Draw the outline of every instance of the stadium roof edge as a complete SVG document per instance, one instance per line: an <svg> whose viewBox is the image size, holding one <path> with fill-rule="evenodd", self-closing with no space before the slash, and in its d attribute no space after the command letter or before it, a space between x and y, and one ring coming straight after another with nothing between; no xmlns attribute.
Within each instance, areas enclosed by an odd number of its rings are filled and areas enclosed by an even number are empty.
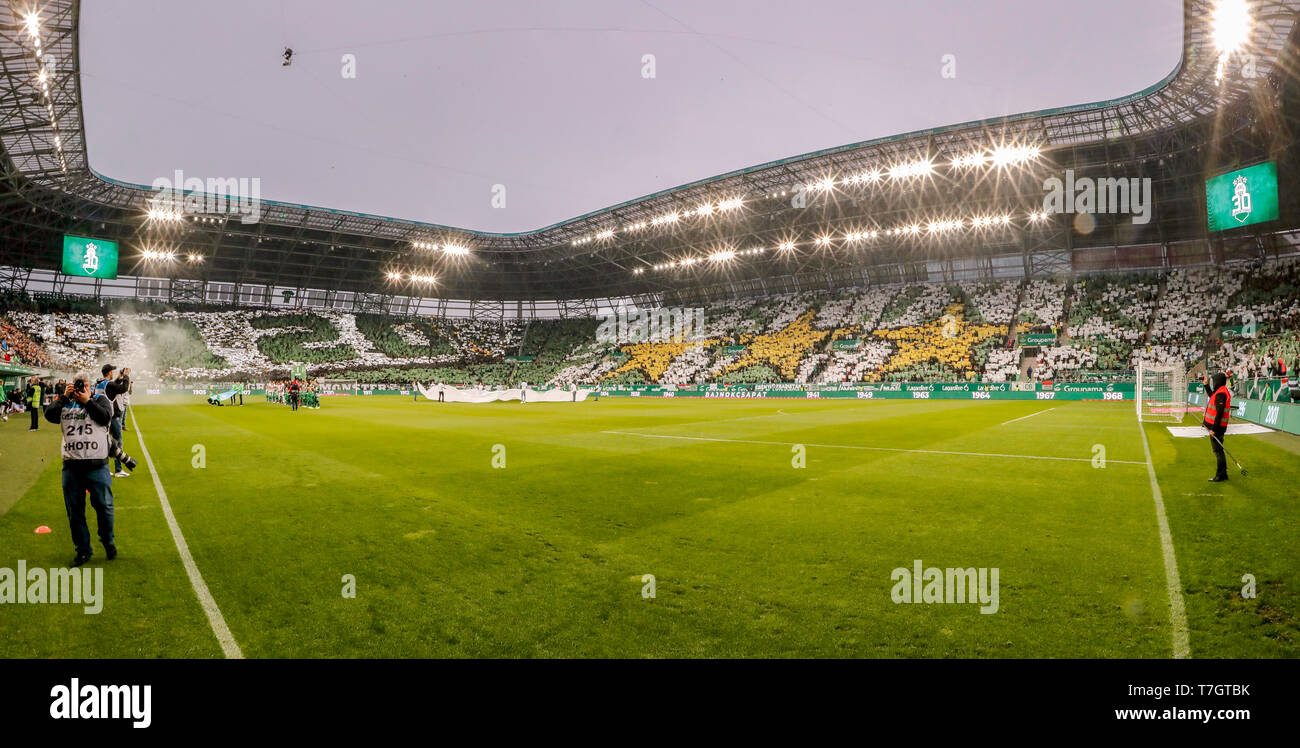
<svg viewBox="0 0 1300 748"><path fill-rule="evenodd" d="M1147 97L1169 86L1183 70L1186 52L1185 46L1178 63L1170 73L1156 83L1137 92L1106 100L968 121L875 138L808 152L747 167L704 178L647 194L570 218L533 230L518 232L489 232L409 219L267 199L260 201L265 205L326 213L395 223L480 237L507 238L534 237L555 229L667 195L708 185L755 172L835 154L895 142L923 139L934 135L966 129L1005 125L1050 116L1097 110L1117 106ZM152 187L113 178L94 169L87 156L87 170L95 177L111 184L132 189L152 191ZM186 194L205 194L187 191Z"/></svg>

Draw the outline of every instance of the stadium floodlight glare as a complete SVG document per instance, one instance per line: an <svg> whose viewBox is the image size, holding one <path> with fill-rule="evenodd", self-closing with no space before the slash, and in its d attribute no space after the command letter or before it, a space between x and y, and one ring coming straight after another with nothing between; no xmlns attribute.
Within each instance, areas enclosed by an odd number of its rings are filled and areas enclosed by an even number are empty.
<svg viewBox="0 0 1300 748"><path fill-rule="evenodd" d="M718 204L718 211L728 211L740 208L743 204L743 200L740 198L733 198L723 201Z"/></svg>
<svg viewBox="0 0 1300 748"><path fill-rule="evenodd" d="M35 39L39 39L40 31L40 17L38 12L29 12L24 15L24 26L29 36Z"/></svg>
<svg viewBox="0 0 1300 748"><path fill-rule="evenodd" d="M889 172L891 179L899 179L926 176L933 174L933 163L928 160L918 160L918 161L902 164L892 167Z"/></svg>
<svg viewBox="0 0 1300 748"><path fill-rule="evenodd" d="M830 236L823 235L817 238L815 242L817 246L828 246L831 242Z"/></svg>
<svg viewBox="0 0 1300 748"><path fill-rule="evenodd" d="M836 181L832 178L827 178L818 182L815 186L818 190L825 191L829 191L833 189L836 183Z"/></svg>
<svg viewBox="0 0 1300 748"><path fill-rule="evenodd" d="M708 259L713 262L724 262L735 258L736 252L732 250L723 250L711 254Z"/></svg>
<svg viewBox="0 0 1300 748"><path fill-rule="evenodd" d="M386 277L390 280L400 280L402 277L402 273L394 271L390 271L386 273Z"/></svg>
<svg viewBox="0 0 1300 748"><path fill-rule="evenodd" d="M1038 157L1040 149L1030 146L1007 146L994 149L992 159L995 166L1005 166L1024 163Z"/></svg>
<svg viewBox="0 0 1300 748"><path fill-rule="evenodd" d="M793 251L795 248L795 243L791 241L782 242L778 247L778 250L783 251Z"/></svg>
<svg viewBox="0 0 1300 748"><path fill-rule="evenodd" d="M986 155L981 151L956 157L951 164L956 168L970 168L982 166L986 163Z"/></svg>
<svg viewBox="0 0 1300 748"><path fill-rule="evenodd" d="M149 221L181 221L184 217L183 213L179 210L172 208L152 207L147 211L146 216Z"/></svg>
<svg viewBox="0 0 1300 748"><path fill-rule="evenodd" d="M470 254L470 250L466 247L460 245L448 244L442 245L442 250L445 254L461 256ZM612 232L608 233L612 236Z"/></svg>
<svg viewBox="0 0 1300 748"><path fill-rule="evenodd" d="M200 263L204 260L201 255L193 254L189 254L187 258L190 263Z"/></svg>
<svg viewBox="0 0 1300 748"><path fill-rule="evenodd" d="M1250 35L1252 23L1250 11L1246 0L1219 0L1212 14L1213 27L1212 36L1215 46L1221 55L1229 55L1244 46Z"/></svg>

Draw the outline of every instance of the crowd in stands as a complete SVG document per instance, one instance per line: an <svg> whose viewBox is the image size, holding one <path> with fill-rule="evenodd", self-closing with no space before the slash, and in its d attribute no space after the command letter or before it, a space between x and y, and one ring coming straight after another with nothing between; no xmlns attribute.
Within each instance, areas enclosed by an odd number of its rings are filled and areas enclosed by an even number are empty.
<svg viewBox="0 0 1300 748"><path fill-rule="evenodd" d="M51 364L50 356L39 343L4 317L0 315L0 360L6 363L23 364L36 367L45 367Z"/></svg>
<svg viewBox="0 0 1300 748"><path fill-rule="evenodd" d="M1052 331L1064 317L1065 283L1053 280L1032 280L1025 284L1020 305L1019 314L1020 321L1029 325L1031 330Z"/></svg>
<svg viewBox="0 0 1300 748"><path fill-rule="evenodd" d="M767 381L829 383L909 379L1009 381L1021 379L1102 378L1131 372L1140 362L1193 364L1209 356L1210 364L1244 373L1268 369L1270 357L1300 355L1300 260L1172 270L1166 274L1099 275L1044 279L911 284L730 299L709 305L692 339L627 342L596 340L597 320L488 321L463 319L398 318L324 310L267 311L205 307L180 310L146 304L114 309L94 302L9 296L0 321L0 351L14 360L65 370L86 369L109 357L134 363L141 379L179 381L260 381L285 376L294 365L306 365L313 376L341 376L367 382L441 381L451 384L511 385L523 381L556 386L653 382L682 385L716 382ZM1046 336L1022 349L1020 335Z"/></svg>

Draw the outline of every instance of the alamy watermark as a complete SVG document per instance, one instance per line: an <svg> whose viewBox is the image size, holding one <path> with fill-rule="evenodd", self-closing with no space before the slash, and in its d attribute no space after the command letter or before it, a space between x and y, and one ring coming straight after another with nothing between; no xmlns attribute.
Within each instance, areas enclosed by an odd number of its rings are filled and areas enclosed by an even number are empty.
<svg viewBox="0 0 1300 748"><path fill-rule="evenodd" d="M79 679L73 677L68 685L55 685L50 692L51 702L49 712L51 718L56 720L69 719L114 719L131 720L133 728L147 728L152 724L151 711L151 685L82 685Z"/></svg>
<svg viewBox="0 0 1300 748"><path fill-rule="evenodd" d="M188 215L239 215L241 223L250 224L259 222L262 212L260 178L236 177L203 178L185 176L182 170L177 169L171 177L157 177L150 186L159 194L150 200L150 212L168 218L178 218Z"/></svg>
<svg viewBox="0 0 1300 748"><path fill-rule="evenodd" d="M995 614L999 607L999 568L954 568L924 567L921 559L916 559L912 570L905 567L894 568L890 579L895 582L891 592L892 601L897 604L942 604L965 603L980 604L980 614Z"/></svg>
<svg viewBox="0 0 1300 748"><path fill-rule="evenodd" d="M0 566L0 604L68 604L83 605L83 613L90 615L100 614L103 607L103 567L61 568L28 568L25 560L18 560L16 570Z"/></svg>
<svg viewBox="0 0 1300 748"><path fill-rule="evenodd" d="M1152 180L1148 178L1108 178L1075 177L1074 170L1066 170L1064 180L1052 176L1043 182L1044 193L1043 212L1050 214L1132 214L1132 224L1144 225L1150 222L1152 213Z"/></svg>
<svg viewBox="0 0 1300 748"><path fill-rule="evenodd" d="M600 316L601 322L596 331L596 342L605 345L614 345L650 342L691 342L702 339L705 327L704 308L658 308L641 310L634 307L621 306Z"/></svg>

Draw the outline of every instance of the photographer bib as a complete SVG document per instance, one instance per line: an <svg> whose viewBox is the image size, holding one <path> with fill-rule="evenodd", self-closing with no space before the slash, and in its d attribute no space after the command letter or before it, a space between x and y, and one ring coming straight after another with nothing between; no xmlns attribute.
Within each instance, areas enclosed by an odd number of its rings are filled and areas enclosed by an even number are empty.
<svg viewBox="0 0 1300 748"><path fill-rule="evenodd" d="M61 451L63 460L101 460L108 458L109 431L107 427L96 424L88 415L84 408L65 407L61 414L62 447Z"/></svg>

